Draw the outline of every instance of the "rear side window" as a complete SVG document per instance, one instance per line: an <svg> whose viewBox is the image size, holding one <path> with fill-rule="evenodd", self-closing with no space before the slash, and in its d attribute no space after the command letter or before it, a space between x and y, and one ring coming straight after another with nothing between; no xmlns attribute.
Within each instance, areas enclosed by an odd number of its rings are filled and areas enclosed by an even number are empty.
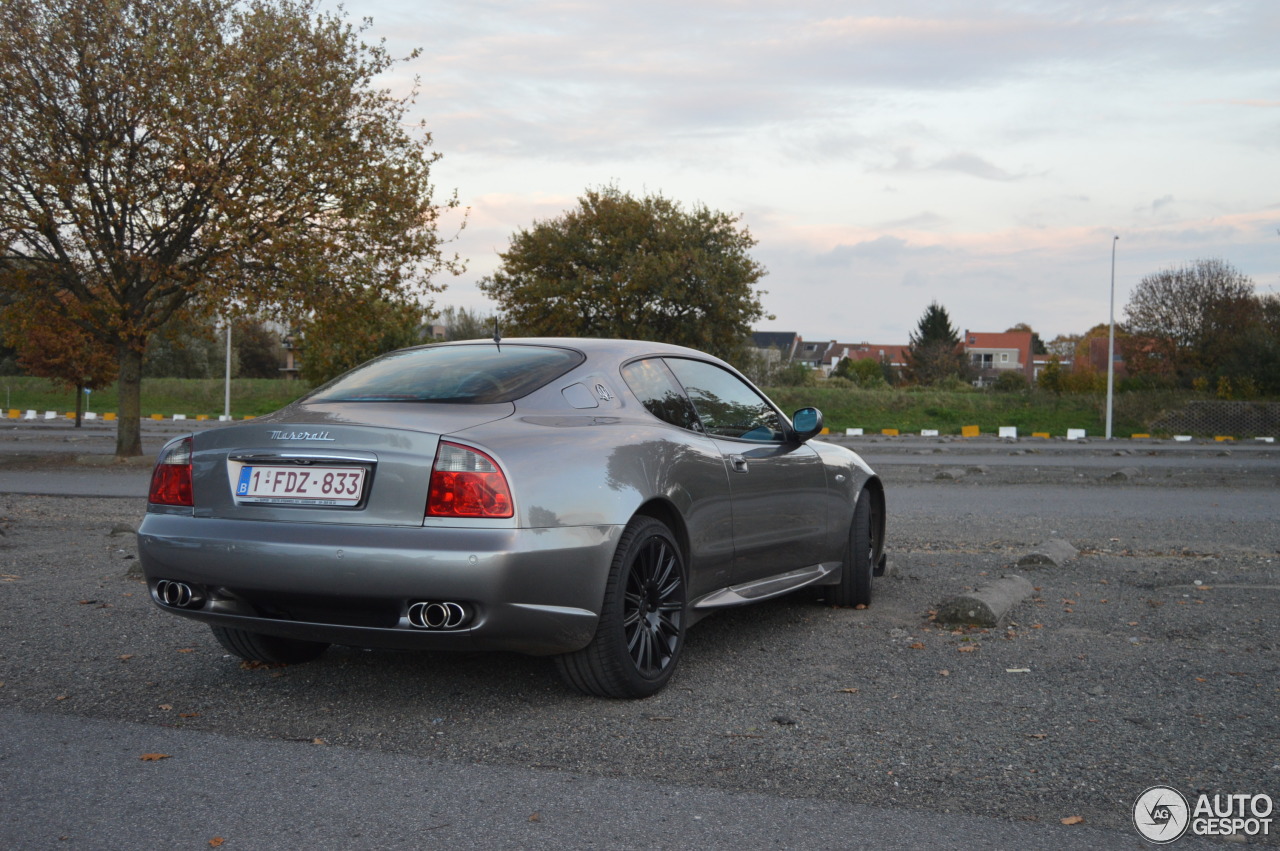
<svg viewBox="0 0 1280 851"><path fill-rule="evenodd" d="M308 402L375 402L398 401L464 404L487 404L513 401L529 394L581 364L586 359L581 353L568 349L540 346L478 344L455 346L433 346L397 351L367 363L323 386L302 400Z"/></svg>
<svg viewBox="0 0 1280 851"><path fill-rule="evenodd" d="M690 430L700 430L697 415L662 359L647 359L630 363L622 368L622 375L628 386L649 412L667 423Z"/></svg>

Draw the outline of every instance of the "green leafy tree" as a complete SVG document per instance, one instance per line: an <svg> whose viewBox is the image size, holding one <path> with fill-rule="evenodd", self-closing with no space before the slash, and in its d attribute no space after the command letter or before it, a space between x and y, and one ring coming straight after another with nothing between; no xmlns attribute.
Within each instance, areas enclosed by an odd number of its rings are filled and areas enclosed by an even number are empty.
<svg viewBox="0 0 1280 851"><path fill-rule="evenodd" d="M456 198L437 206L432 200L430 135L404 120L413 92L400 99L376 86L397 64L383 46L364 43L363 30L311 0L3 0L0 11L0 238L0 287L43 299L98 343L115 351L119 370L120 418L116 450L120 456L141 455L139 416L143 356L152 335L182 311L196 321L229 311L287 314L331 312L350 302L353 293L392 299L435 291L434 274L458 269L457 259L445 257L437 223ZM64 308L73 301L85 310L73 315Z"/></svg>
<svg viewBox="0 0 1280 851"><path fill-rule="evenodd" d="M427 318L427 311L415 301L395 301L387 299L355 299L343 309L318 313L308 321L299 324L301 377L314 384L322 383L384 353L423 342L423 326Z"/></svg>
<svg viewBox="0 0 1280 851"><path fill-rule="evenodd" d="M843 358L838 364L833 374L837 377L848 380L860 387L868 388L886 386L885 366L880 361L870 358L855 359L851 358Z"/></svg>
<svg viewBox="0 0 1280 851"><path fill-rule="evenodd" d="M1037 377L1036 384L1038 388L1060 395L1067 389L1067 376L1057 355L1053 355Z"/></svg>
<svg viewBox="0 0 1280 851"><path fill-rule="evenodd" d="M279 334L260 321L245 320L233 324L232 333L233 358L236 376L244 378L280 378L284 357Z"/></svg>
<svg viewBox="0 0 1280 851"><path fill-rule="evenodd" d="M924 385L936 385L946 383L948 379L961 380L967 376L967 366L958 333L952 325L946 309L934 301L928 306L918 322L916 330L910 337L906 357L906 368L907 378L914 383Z"/></svg>
<svg viewBox="0 0 1280 851"><path fill-rule="evenodd" d="M755 285L766 272L747 252L756 243L739 217L697 206L690 210L658 194L637 198L612 186L585 192L577 207L556 218L516 232L497 272L481 281L480 288L498 303L507 320L526 334L649 339L697 348L733 361L739 358L753 323L766 317Z"/></svg>

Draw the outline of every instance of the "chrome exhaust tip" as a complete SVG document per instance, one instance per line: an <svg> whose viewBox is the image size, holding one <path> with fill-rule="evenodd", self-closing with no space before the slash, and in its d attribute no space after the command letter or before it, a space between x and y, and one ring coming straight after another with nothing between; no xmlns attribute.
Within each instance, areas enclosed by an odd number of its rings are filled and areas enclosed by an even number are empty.
<svg viewBox="0 0 1280 851"><path fill-rule="evenodd" d="M413 627L433 630L454 629L463 625L468 619L469 615L466 607L459 603L448 601L441 602L429 601L421 601L410 604L406 618Z"/></svg>
<svg viewBox="0 0 1280 851"><path fill-rule="evenodd" d="M155 586L155 597L161 603L167 606L178 608L198 608L203 605L205 599L203 593L187 583L170 580L159 580Z"/></svg>

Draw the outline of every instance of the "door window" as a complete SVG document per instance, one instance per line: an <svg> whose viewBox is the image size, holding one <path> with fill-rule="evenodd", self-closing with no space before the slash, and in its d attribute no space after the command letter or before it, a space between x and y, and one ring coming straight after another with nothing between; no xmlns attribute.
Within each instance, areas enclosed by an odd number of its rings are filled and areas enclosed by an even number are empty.
<svg viewBox="0 0 1280 851"><path fill-rule="evenodd" d="M666 362L687 393L707 434L716 436L768 442L781 442L785 436L785 427L782 418L770 404L751 387L735 375L715 365L699 361L667 357Z"/></svg>

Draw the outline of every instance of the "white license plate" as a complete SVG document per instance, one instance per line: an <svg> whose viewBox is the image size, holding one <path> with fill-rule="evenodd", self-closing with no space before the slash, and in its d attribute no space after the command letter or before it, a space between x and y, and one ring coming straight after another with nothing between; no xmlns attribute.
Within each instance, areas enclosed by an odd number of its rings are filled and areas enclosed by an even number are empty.
<svg viewBox="0 0 1280 851"><path fill-rule="evenodd" d="M361 501L367 471L361 467L280 466L246 465L241 468L235 491L237 499L277 503L343 506L355 506Z"/></svg>

